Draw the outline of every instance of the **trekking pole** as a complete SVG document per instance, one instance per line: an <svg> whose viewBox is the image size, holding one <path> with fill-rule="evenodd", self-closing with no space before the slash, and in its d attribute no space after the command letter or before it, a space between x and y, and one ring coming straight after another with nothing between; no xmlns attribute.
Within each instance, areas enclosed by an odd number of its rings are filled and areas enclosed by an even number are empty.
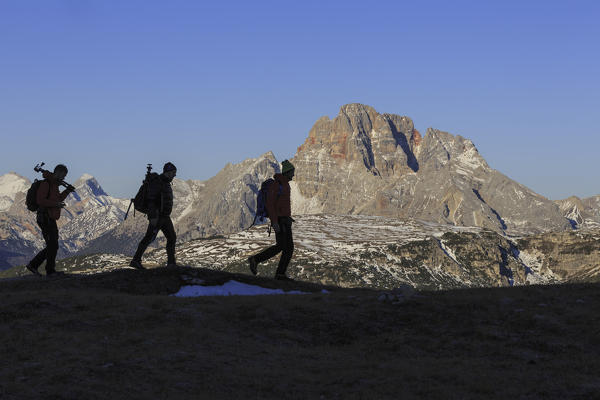
<svg viewBox="0 0 600 400"><path fill-rule="evenodd" d="M131 199L126 213L124 218L124 222L127 219L129 211L130 211L131 206L133 202L133 199Z"/></svg>
<svg viewBox="0 0 600 400"><path fill-rule="evenodd" d="M243 230L243 231L247 231L254 226L257 220L258 216L259 215L255 215L254 221L252 223L249 227Z"/></svg>

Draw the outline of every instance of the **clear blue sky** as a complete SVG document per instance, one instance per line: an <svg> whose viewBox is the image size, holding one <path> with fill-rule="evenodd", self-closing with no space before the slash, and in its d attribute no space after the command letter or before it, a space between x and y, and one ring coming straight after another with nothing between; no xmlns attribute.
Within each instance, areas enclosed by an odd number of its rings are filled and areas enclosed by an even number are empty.
<svg viewBox="0 0 600 400"><path fill-rule="evenodd" d="M70 166L71 181L85 172L95 175L108 193L127 198L135 193L148 161L158 166L169 160L179 166L179 176L185 179L209 179L228 162L237 162L273 150L280 161L293 155L316 120L323 115L335 116L341 105L353 102L368 104L380 111L410 116L422 133L430 126L472 139L491 166L553 200L573 194L584 197L600 193L598 158L600 150L600 2L596 1L306 1L259 1L0 0L0 174L12 171L33 178L32 166L43 159L48 165L61 161Z"/></svg>

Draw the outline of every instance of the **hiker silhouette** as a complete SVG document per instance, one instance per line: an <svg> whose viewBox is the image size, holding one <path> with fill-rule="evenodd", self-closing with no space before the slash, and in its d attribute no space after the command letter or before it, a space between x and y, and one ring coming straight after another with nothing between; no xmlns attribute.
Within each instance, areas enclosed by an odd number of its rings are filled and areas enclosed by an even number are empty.
<svg viewBox="0 0 600 400"><path fill-rule="evenodd" d="M293 178L295 174L295 168L291 162L285 159L282 163L282 173L275 174L273 178L275 182L269 186L266 201L266 211L276 235L276 244L266 249L259 253L248 258L248 261L251 272L256 276L258 264L267 260L275 256L281 252L282 254L276 272L275 279L282 280L291 280L286 274L287 268L292 257L294 247L292 231L292 224L294 220L291 216L291 209L290 182Z"/></svg>
<svg viewBox="0 0 600 400"><path fill-rule="evenodd" d="M163 168L163 173L159 175L155 174L153 178L148 179L147 198L147 215L149 223L145 236L143 237L133 258L130 263L130 266L138 269L145 269L141 262L142 256L150 243L155 240L159 231L162 231L167 240L166 247L168 261L166 266L171 267L176 266L175 253L176 233L170 216L173 209L173 192L171 183L176 175L177 169L171 162L167 162Z"/></svg>
<svg viewBox="0 0 600 400"><path fill-rule="evenodd" d="M58 275L64 274L61 272L57 272L55 268L56 258L59 246L59 235L57 221L61 215L61 210L64 206L64 201L70 193L75 191L74 187L64 182L64 179L68 173L68 168L62 164L58 164L52 172L36 167L36 172L41 172L44 180L36 183L38 184L35 195L35 200L37 211L36 221L42 232L46 247L37 254L26 266L28 270L39 276L38 270L45 259L46 263L45 267L47 276ZM59 192L59 185L63 185L67 187L63 192Z"/></svg>

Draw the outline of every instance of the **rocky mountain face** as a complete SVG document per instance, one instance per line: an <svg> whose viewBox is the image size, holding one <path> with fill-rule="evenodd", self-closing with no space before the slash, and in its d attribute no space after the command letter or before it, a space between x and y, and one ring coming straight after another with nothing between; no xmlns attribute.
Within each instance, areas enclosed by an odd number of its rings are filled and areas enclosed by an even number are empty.
<svg viewBox="0 0 600 400"><path fill-rule="evenodd" d="M581 199L575 196L572 196L566 199L555 201L564 217L568 219L573 228L596 228L600 227L600 196L595 196L587 198Z"/></svg>
<svg viewBox="0 0 600 400"><path fill-rule="evenodd" d="M279 171L279 165L271 151L257 158L246 160L237 164L228 164L215 176L205 181L184 181L176 179L172 183L174 192L175 204L172 216L179 242L216 235L237 232L249 226L253 223L256 198L261 183ZM147 217L138 214L138 216L129 218L90 242L77 254L88 254L98 252L133 254L147 227ZM151 246L164 246L164 236L159 232L158 239Z"/></svg>
<svg viewBox="0 0 600 400"><path fill-rule="evenodd" d="M65 201L66 205L58 222L60 233L60 242L59 257L64 257L85 247L88 243L112 228L121 221L128 203L124 200L114 198L106 194L93 176L85 175L75 182L76 193L70 195ZM32 256L44 246L40 230L36 222L36 214L27 210L25 204L26 192L32 183L27 178L21 178L18 185L13 184L0 187L6 198L11 198L10 205L0 212L0 236L1 242L0 269L27 262ZM9 179L15 174L8 174L0 177L0 183Z"/></svg>
<svg viewBox="0 0 600 400"><path fill-rule="evenodd" d="M263 181L271 177L280 170L280 165L271 151L255 159L249 159L237 164L228 164L215 176L206 181L196 190L192 201L183 211L175 215L175 222L179 230L178 234L183 241L221 234L237 232L250 226L254 219L256 203L256 196Z"/></svg>
<svg viewBox="0 0 600 400"><path fill-rule="evenodd" d="M19 193L27 191L31 183L28 179L13 172L11 172L4 175L0 176L0 212L6 211L11 207L15 200L15 196Z"/></svg>
<svg viewBox="0 0 600 400"><path fill-rule="evenodd" d="M297 167L294 188L293 206L296 213L362 214L404 218L414 218L463 226L476 226L510 234L527 234L555 230L566 230L572 227L564 217L556 204L514 181L490 167L470 140L431 128L422 137L408 117L389 114L379 114L371 107L360 104L344 105L333 120L323 117L317 121L292 161Z"/></svg>
<svg viewBox="0 0 600 400"><path fill-rule="evenodd" d="M553 232L521 238L516 241L516 248L522 249L519 255L530 267L539 270L551 271L558 281L584 282L600 280L600 229L596 228L565 232Z"/></svg>
<svg viewBox="0 0 600 400"><path fill-rule="evenodd" d="M279 165L272 152L268 152L255 159L249 159L237 164L228 164L215 176L207 181L183 180L175 179L172 184L175 200L172 216L180 242L213 235L236 232L250 226L253 222L256 196L262 182L279 171ZM72 254L113 253L133 254L147 227L146 216L131 212L130 217L124 222L124 216L130 200L111 197L102 188L95 178L86 174L75 182L76 192L68 197L59 223L60 233L60 245L59 258ZM25 208L25 194L31 182L14 174L8 174L1 178L8 184L0 189L7 205L0 215L0 236L2 243L0 250L0 269L27 262L44 244L33 213ZM161 233L153 246L163 245L164 238ZM136 191L137 187L132 189L132 193Z"/></svg>

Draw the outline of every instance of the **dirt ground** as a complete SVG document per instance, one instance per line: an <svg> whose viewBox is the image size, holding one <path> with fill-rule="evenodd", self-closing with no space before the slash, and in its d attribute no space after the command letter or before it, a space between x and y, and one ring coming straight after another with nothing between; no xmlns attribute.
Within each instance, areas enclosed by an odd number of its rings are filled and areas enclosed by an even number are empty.
<svg viewBox="0 0 600 400"><path fill-rule="evenodd" d="M143 271L123 270L103 274L50 279L32 276L0 281L0 399L414 399L600 399L600 284L519 287L496 289L476 289L439 292L419 292L401 301L380 301L381 292L326 287L295 282L282 282L208 270L184 268ZM313 292L305 295L178 298L167 296L194 279L201 279L207 284L221 284L231 279L266 287Z"/></svg>

